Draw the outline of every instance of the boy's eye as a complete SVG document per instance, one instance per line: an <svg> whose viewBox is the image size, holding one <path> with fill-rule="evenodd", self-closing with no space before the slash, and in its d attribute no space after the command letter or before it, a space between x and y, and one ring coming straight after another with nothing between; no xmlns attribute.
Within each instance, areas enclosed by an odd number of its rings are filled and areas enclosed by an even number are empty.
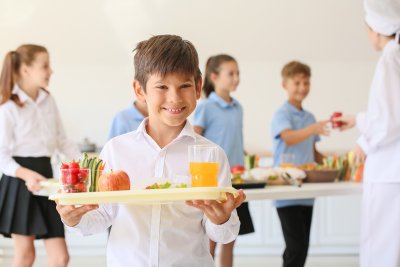
<svg viewBox="0 0 400 267"><path fill-rule="evenodd" d="M164 85L160 85L156 86L156 88L164 90L169 88L168 87Z"/></svg>
<svg viewBox="0 0 400 267"><path fill-rule="evenodd" d="M180 87L183 88L188 88L192 87L192 84L184 84Z"/></svg>

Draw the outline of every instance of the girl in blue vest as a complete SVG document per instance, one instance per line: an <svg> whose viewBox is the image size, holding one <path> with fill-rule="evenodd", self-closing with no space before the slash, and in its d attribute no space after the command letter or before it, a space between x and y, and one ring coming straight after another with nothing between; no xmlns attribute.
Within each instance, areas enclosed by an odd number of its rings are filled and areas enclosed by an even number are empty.
<svg viewBox="0 0 400 267"><path fill-rule="evenodd" d="M244 165L243 125L243 109L239 102L230 95L235 91L239 83L239 70L238 65L235 59L228 55L221 54L209 58L206 65L203 92L207 98L200 102L195 111L193 124L196 132L200 134L222 147L228 158L230 166L240 165ZM255 232L247 203L243 203L237 210L241 225L239 235ZM220 256L221 261L220 266L224 267L233 266L233 251L235 241L222 246ZM210 250L212 255L215 255L216 242L210 241Z"/></svg>

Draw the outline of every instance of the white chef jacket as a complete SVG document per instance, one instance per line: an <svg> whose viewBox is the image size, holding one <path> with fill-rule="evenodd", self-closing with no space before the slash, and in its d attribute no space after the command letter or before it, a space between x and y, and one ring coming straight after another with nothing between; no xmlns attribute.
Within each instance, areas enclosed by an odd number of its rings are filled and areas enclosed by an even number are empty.
<svg viewBox="0 0 400 267"><path fill-rule="evenodd" d="M400 182L400 46L392 39L384 48L377 65L371 87L367 112L357 114L357 125L361 132L361 135L357 141L367 155L364 171L364 181L384 183L391 182Z"/></svg>
<svg viewBox="0 0 400 267"><path fill-rule="evenodd" d="M209 251L209 239L222 243L227 243L232 241L237 237L240 223L235 210L227 222L221 225L215 225L199 210L183 203L144 205L106 204L85 215L76 227L66 227L70 230L86 235L103 232L112 225L107 247L107 266L215 266ZM196 133L188 121L177 138L165 147L161 149L150 136L146 133L145 126L149 119L145 119L137 130L114 138L107 142L101 153L101 157L106 163L107 169L124 170L129 174L132 188L142 188L157 181L151 177L161 177L173 182L185 182L189 179L188 145L195 144L214 144ZM219 186L231 186L230 177L230 167L225 153L219 147Z"/></svg>
<svg viewBox="0 0 400 267"><path fill-rule="evenodd" d="M34 100L29 96L17 85L15 85L12 93L17 95L24 106L20 107L10 100L0 106L0 172L10 176L16 176L16 170L21 166L11 157L15 156L24 157L42 157L44 156L51 157L56 149L67 156L69 159L78 158L80 155L77 145L68 139L66 137L57 106L52 96L47 92L43 90L39 90L38 98Z"/></svg>

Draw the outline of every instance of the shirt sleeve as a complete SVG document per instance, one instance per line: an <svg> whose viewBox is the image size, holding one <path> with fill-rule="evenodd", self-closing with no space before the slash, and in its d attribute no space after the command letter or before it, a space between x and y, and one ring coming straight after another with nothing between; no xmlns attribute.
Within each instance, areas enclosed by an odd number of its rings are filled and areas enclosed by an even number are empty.
<svg viewBox="0 0 400 267"><path fill-rule="evenodd" d="M0 171L6 175L15 177L17 169L21 166L12 158L12 153L10 149L10 145L14 143L14 134L13 134L15 127L14 119L12 115L11 111L6 108L5 104L2 105L4 106L0 106Z"/></svg>
<svg viewBox="0 0 400 267"><path fill-rule="evenodd" d="M239 231L240 226L240 222L237 213L235 209L231 214L231 215L228 221L221 225L217 225L213 223L204 215L203 220L203 224L206 230L208 237L212 240L216 242L225 244L231 242L237 238ZM230 176L230 168L227 157L222 149L220 149L219 154L219 158L221 159L219 163L220 168L219 175L219 186L224 187L228 187L232 186Z"/></svg>
<svg viewBox="0 0 400 267"><path fill-rule="evenodd" d="M197 126L202 128L205 129L207 128L207 112L206 105L205 101L199 103L195 111L194 116L193 123L192 121L193 126Z"/></svg>
<svg viewBox="0 0 400 267"><path fill-rule="evenodd" d="M70 232L76 233L84 236L96 234L104 232L111 226L114 218L117 213L118 208L118 204L104 204L100 205L98 209L89 212L83 216L78 224L72 227L66 225L66 229Z"/></svg>
<svg viewBox="0 0 400 267"><path fill-rule="evenodd" d="M273 139L277 139L280 138L280 135L284 130L293 128L290 118L289 114L283 110L278 110L275 114L272 120L271 126L271 130Z"/></svg>
<svg viewBox="0 0 400 267"><path fill-rule="evenodd" d="M392 58L387 57L379 60L374 79L372 83L371 90L367 112L357 114L356 122L361 134L361 136L357 142L367 154L381 147L387 146L394 141L400 139L400 89L400 64L394 61Z"/></svg>
<svg viewBox="0 0 400 267"><path fill-rule="evenodd" d="M67 138L61 118L59 111L54 100L53 99L53 104L55 115L56 113L57 133L57 146L58 150L66 156L68 160L77 159L79 158L81 154L79 149L76 143L71 140Z"/></svg>

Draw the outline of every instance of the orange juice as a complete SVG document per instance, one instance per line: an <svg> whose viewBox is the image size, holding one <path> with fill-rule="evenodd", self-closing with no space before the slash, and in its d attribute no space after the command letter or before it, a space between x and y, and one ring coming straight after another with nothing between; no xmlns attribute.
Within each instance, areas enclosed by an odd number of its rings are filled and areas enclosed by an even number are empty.
<svg viewBox="0 0 400 267"><path fill-rule="evenodd" d="M217 162L190 162L190 173L192 177L192 187L214 187L218 186L218 172L219 168Z"/></svg>

